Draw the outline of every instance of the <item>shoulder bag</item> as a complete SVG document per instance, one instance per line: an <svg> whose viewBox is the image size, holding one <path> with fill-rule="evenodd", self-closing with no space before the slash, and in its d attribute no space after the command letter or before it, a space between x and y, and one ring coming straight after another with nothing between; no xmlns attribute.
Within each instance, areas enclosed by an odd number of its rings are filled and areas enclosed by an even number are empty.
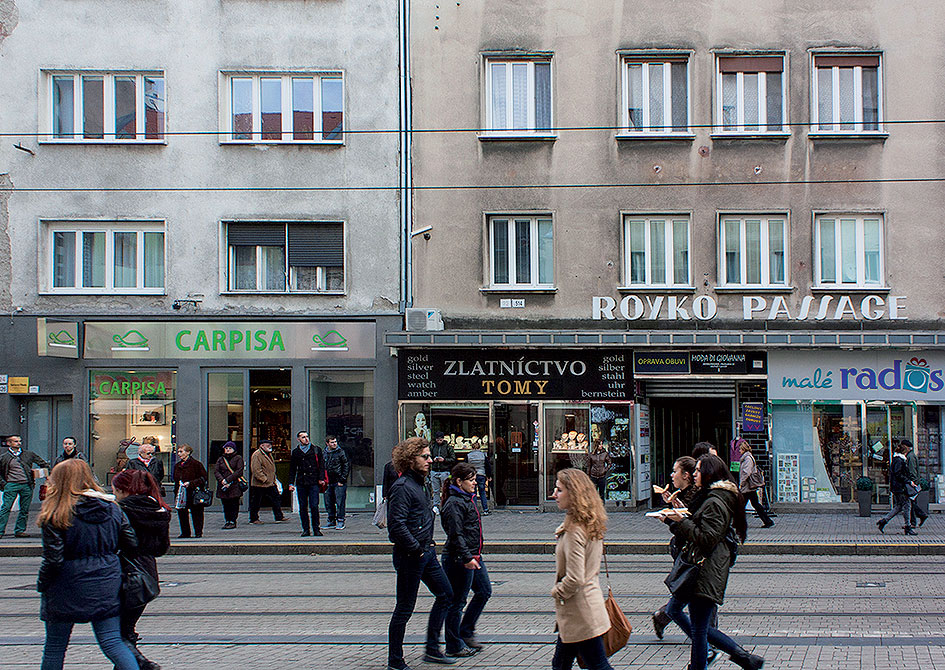
<svg viewBox="0 0 945 670"><path fill-rule="evenodd" d="M692 598L704 559L695 559L693 555L696 551L687 543L677 555L672 568L669 574L664 581L669 590L675 598L683 602L687 602Z"/></svg>
<svg viewBox="0 0 945 670"><path fill-rule="evenodd" d="M610 629L603 635L603 644L606 656L610 657L626 645L632 630L632 626L613 596L606 556L606 547L603 543L603 558L608 588L608 595L605 600L605 606L611 625ZM587 666L579 654L578 663L581 668L586 668Z"/></svg>
<svg viewBox="0 0 945 670"><path fill-rule="evenodd" d="M241 492L245 493L249 488L249 484L246 480L244 476L241 475L235 482L239 488ZM224 462L228 469L230 470L231 474L235 472L226 457L224 455Z"/></svg>
<svg viewBox="0 0 945 670"><path fill-rule="evenodd" d="M122 573L121 599L122 609L132 609L142 607L156 598L160 592L159 582L134 559L120 554Z"/></svg>

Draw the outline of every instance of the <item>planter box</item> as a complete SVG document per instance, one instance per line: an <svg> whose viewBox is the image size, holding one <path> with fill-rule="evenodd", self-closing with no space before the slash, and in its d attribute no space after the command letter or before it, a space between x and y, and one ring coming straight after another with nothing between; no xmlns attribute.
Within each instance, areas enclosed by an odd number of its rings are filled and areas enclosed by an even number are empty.
<svg viewBox="0 0 945 670"><path fill-rule="evenodd" d="M869 491L857 490L856 493L859 510L859 517L870 517L871 515L872 498L873 492Z"/></svg>

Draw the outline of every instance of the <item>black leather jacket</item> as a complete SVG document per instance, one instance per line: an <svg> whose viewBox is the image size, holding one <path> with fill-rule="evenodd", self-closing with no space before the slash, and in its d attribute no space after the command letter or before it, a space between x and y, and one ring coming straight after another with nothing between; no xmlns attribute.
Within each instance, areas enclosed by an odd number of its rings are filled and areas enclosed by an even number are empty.
<svg viewBox="0 0 945 670"><path fill-rule="evenodd" d="M388 530L389 538L397 550L415 554L435 544L433 540L434 517L430 498L424 486L424 476L412 470L397 479L391 486L388 503Z"/></svg>
<svg viewBox="0 0 945 670"><path fill-rule="evenodd" d="M473 558L481 558L482 550L482 535L481 520L476 504L470 495L463 494L450 487L448 497L441 507L441 524L447 536L443 552L444 560L448 559L457 560L461 563L466 564Z"/></svg>
<svg viewBox="0 0 945 670"><path fill-rule="evenodd" d="M325 464L328 474L328 478L329 484L347 483L349 471L349 459L341 446L334 449L325 448L323 452L324 456Z"/></svg>

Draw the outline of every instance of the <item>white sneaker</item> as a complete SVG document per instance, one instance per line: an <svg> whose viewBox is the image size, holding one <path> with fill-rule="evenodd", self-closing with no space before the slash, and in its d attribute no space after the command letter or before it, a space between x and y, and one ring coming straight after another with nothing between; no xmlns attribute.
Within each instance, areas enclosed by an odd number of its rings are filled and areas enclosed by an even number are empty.
<svg viewBox="0 0 945 670"><path fill-rule="evenodd" d="M433 509L434 516L435 515L439 515L440 511L438 506L436 505L434 505L432 509Z"/></svg>
<svg viewBox="0 0 945 670"><path fill-rule="evenodd" d="M344 530L345 528L345 522L343 521L338 521L335 527L336 530Z"/></svg>

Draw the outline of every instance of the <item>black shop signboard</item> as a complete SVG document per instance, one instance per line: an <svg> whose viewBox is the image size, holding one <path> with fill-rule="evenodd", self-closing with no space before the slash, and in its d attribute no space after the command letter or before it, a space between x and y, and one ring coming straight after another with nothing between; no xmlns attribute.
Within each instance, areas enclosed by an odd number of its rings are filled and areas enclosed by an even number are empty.
<svg viewBox="0 0 945 670"><path fill-rule="evenodd" d="M727 352L723 351L707 352L664 352L643 350L634 352L634 372L639 375L763 375L767 373L765 352Z"/></svg>
<svg viewBox="0 0 945 670"><path fill-rule="evenodd" d="M429 349L425 350L400 350L399 355L399 396L401 400L547 400L592 401L633 399L630 353L592 350L529 350Z"/></svg>

